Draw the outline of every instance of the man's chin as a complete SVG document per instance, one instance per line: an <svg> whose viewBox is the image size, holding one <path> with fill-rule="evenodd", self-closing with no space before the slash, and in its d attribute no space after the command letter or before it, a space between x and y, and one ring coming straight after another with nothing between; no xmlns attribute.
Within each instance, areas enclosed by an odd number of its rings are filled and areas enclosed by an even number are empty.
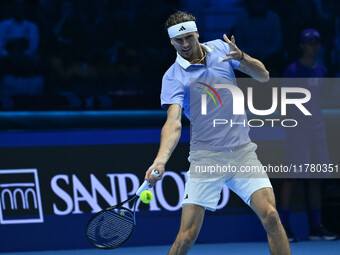
<svg viewBox="0 0 340 255"><path fill-rule="evenodd" d="M182 51L181 54L184 58L190 58L192 54L191 55L191 50L187 51Z"/></svg>

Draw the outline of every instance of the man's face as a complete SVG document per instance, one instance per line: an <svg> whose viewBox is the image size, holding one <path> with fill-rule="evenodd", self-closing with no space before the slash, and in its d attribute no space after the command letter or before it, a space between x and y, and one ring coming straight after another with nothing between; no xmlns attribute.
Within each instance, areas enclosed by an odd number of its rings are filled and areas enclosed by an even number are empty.
<svg viewBox="0 0 340 255"><path fill-rule="evenodd" d="M315 38L316 39L312 39L300 45L303 51L305 55L306 54L310 56L316 57L320 48L320 43L319 39Z"/></svg>
<svg viewBox="0 0 340 255"><path fill-rule="evenodd" d="M196 56L199 49L199 40L198 42L199 34L196 32L191 32L189 33L183 34L175 37L171 39L171 43L179 54L186 59L190 61L191 60Z"/></svg>

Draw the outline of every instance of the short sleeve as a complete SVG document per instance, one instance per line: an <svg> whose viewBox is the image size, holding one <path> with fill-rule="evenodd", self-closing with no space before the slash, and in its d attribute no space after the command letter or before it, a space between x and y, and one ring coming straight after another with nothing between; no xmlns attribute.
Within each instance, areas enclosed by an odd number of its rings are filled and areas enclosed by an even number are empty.
<svg viewBox="0 0 340 255"><path fill-rule="evenodd" d="M183 109L183 104L185 93L184 85L178 80L169 76L165 74L162 81L161 100L161 104L162 108L166 109L168 105L175 104L179 104Z"/></svg>
<svg viewBox="0 0 340 255"><path fill-rule="evenodd" d="M229 62L231 65L233 69L238 70L240 63L239 61L232 59L233 60L229 60ZM221 40L220 40L222 44L225 51L225 53L229 53L230 51L229 45L225 42Z"/></svg>

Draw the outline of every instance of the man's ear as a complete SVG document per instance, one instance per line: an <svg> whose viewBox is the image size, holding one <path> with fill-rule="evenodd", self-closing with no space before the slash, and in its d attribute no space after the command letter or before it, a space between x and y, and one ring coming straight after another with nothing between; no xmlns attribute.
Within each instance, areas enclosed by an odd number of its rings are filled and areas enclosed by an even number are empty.
<svg viewBox="0 0 340 255"><path fill-rule="evenodd" d="M173 45L173 40L171 38L170 41L171 45Z"/></svg>
<svg viewBox="0 0 340 255"><path fill-rule="evenodd" d="M196 31L197 35L197 40L199 38L199 34L198 31Z"/></svg>

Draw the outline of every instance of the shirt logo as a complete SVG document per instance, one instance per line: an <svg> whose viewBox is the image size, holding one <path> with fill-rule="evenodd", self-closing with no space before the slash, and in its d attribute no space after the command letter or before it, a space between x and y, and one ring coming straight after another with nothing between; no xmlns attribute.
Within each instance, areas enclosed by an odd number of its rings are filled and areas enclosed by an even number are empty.
<svg viewBox="0 0 340 255"><path fill-rule="evenodd" d="M186 30L187 29L183 26L181 26L179 30L180 31Z"/></svg>
<svg viewBox="0 0 340 255"><path fill-rule="evenodd" d="M40 223L44 222L39 183L37 169L12 169L10 170L0 170L0 224L12 224L35 223Z"/></svg>

